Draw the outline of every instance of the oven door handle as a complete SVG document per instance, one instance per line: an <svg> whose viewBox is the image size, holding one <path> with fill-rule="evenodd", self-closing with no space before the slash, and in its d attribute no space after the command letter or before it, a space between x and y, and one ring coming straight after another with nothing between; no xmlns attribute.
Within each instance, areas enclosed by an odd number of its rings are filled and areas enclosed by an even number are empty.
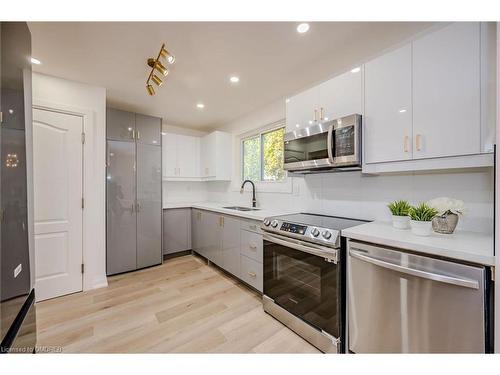
<svg viewBox="0 0 500 375"><path fill-rule="evenodd" d="M332 122L329 126L327 140L327 148L328 158L330 162L333 166L334 163L333 146L333 140L334 136L333 134L334 130L334 126Z"/></svg>
<svg viewBox="0 0 500 375"><path fill-rule="evenodd" d="M316 247L309 245L305 245L301 243L288 239L283 238L279 236L266 233L263 235L263 239L273 243L311 254L316 256L321 257L330 262L337 264L338 260L338 251L334 249L328 248Z"/></svg>
<svg viewBox="0 0 500 375"><path fill-rule="evenodd" d="M350 256L364 262L370 263L377 266L413 276L426 279L433 281L455 285L475 289L479 289L479 285L478 281L474 280L458 278L446 275L439 274L416 269L392 263L362 254L362 253L351 248L349 252Z"/></svg>

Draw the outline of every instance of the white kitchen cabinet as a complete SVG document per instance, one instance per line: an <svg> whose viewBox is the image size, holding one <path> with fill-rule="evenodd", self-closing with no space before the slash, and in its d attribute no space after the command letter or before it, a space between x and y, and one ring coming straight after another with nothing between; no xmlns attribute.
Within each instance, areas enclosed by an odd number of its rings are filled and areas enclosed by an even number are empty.
<svg viewBox="0 0 500 375"><path fill-rule="evenodd" d="M362 106L363 96L363 67L362 66L351 69L352 70L337 76L323 83L318 86L319 94L319 117L320 121L326 121L335 119L354 114L362 114L363 110Z"/></svg>
<svg viewBox="0 0 500 375"><path fill-rule="evenodd" d="M319 119L318 107L319 101L319 88L316 86L287 99L286 104L286 130L287 132L310 126Z"/></svg>
<svg viewBox="0 0 500 375"><path fill-rule="evenodd" d="M187 180L200 178L199 167L200 155L200 138L196 137L169 133L167 133L161 137L163 137L163 178L173 180Z"/></svg>
<svg viewBox="0 0 500 375"><path fill-rule="evenodd" d="M476 154L481 153L480 79L480 24L476 22L457 22L427 35L413 42L413 155L414 159Z"/></svg>
<svg viewBox="0 0 500 375"><path fill-rule="evenodd" d="M190 250L192 248L191 243L191 208L180 208L176 209L167 209L163 210L163 254L170 254L182 251Z"/></svg>
<svg viewBox="0 0 500 375"><path fill-rule="evenodd" d="M365 97L363 122L364 138L364 157L365 163L374 163L407 160L412 158L412 48L410 43L365 64Z"/></svg>
<svg viewBox="0 0 500 375"><path fill-rule="evenodd" d="M362 114L363 110L362 106L363 96L363 67L361 66L339 75L321 84L304 91L287 99L286 104L286 130L287 132L313 125L323 121L326 121L357 113Z"/></svg>
<svg viewBox="0 0 500 375"><path fill-rule="evenodd" d="M231 181L231 176L232 144L232 135L228 133L219 131L215 131L201 138L201 146L200 159L201 169L200 173L203 180L208 181Z"/></svg>

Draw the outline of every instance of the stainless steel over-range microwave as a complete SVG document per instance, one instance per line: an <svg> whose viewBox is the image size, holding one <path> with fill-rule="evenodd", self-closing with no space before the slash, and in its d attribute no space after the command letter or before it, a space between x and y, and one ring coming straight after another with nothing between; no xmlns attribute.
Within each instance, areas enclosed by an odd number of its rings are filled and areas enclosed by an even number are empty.
<svg viewBox="0 0 500 375"><path fill-rule="evenodd" d="M290 171L300 173L316 173L327 171L357 170L361 169L361 130L362 124L361 115L357 114L347 116L326 122L322 122L311 126L286 133L284 137L284 169Z"/></svg>

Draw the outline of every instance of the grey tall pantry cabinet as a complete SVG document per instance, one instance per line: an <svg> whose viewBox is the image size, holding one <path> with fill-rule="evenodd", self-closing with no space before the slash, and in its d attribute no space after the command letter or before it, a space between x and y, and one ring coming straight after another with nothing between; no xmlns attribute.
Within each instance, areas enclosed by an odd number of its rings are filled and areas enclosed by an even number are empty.
<svg viewBox="0 0 500 375"><path fill-rule="evenodd" d="M149 116L107 108L107 168L106 179L107 263L107 274L111 275L162 263L162 187L161 119Z"/></svg>

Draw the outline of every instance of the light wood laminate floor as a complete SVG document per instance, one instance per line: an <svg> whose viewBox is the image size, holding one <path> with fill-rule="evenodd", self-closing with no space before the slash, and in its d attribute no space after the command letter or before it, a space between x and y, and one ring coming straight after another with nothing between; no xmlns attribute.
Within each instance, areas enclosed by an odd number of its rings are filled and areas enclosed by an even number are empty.
<svg viewBox="0 0 500 375"><path fill-rule="evenodd" d="M163 265L108 278L108 287L86 292L74 294L37 303L38 346L49 346L62 347L63 352L82 353L202 353L208 352L229 353L318 353L318 350L263 311L260 296L256 293L215 267L209 266L200 258L189 255L166 261Z"/></svg>

